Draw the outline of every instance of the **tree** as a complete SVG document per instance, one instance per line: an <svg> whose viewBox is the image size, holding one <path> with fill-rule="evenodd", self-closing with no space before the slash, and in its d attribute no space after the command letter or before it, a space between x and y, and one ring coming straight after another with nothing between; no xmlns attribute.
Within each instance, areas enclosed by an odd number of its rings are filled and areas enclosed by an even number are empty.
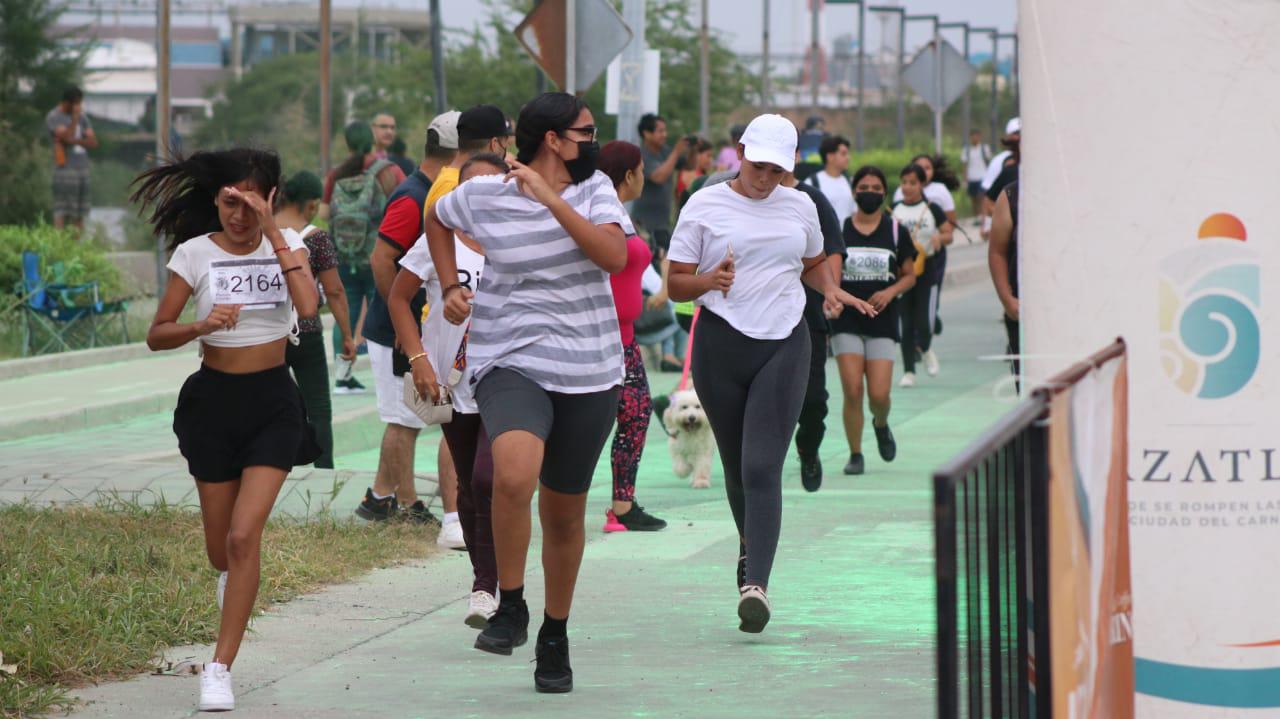
<svg viewBox="0 0 1280 719"><path fill-rule="evenodd" d="M65 88L78 82L86 49L84 45L68 44L51 33L63 9L43 0L0 0L0 156L6 159L0 166L0 209L0 224L28 224L46 217L51 207L50 174L50 153L43 128L43 115L60 100Z"/></svg>

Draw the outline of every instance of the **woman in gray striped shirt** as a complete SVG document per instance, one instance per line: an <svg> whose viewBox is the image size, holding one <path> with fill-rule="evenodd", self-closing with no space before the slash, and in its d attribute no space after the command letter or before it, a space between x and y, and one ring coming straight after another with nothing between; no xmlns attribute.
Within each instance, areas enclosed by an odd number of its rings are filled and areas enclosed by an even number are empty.
<svg viewBox="0 0 1280 719"><path fill-rule="evenodd" d="M542 693L572 690L566 627L585 540L584 513L591 478L613 422L625 369L609 274L623 269L627 255L623 230L626 214L608 177L594 168L599 150L592 113L577 97L563 93L545 93L524 106L517 124L518 159L509 175L474 178L437 202L427 214L425 234L444 289L445 317L456 324L472 316L467 352L480 413L491 440L494 465L492 516L500 593L499 608L476 641L476 649L507 655L527 641L529 611L523 596L524 571L531 530L530 502L538 482L546 593L545 613L536 648L535 688ZM488 267L476 294L457 281L453 230L464 232L484 247Z"/></svg>

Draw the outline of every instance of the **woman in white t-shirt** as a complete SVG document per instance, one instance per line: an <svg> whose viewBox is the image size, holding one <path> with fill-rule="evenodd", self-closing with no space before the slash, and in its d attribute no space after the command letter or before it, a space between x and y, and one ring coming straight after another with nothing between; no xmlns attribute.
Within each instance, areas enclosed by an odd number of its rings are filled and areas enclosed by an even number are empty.
<svg viewBox="0 0 1280 719"><path fill-rule="evenodd" d="M738 612L742 632L762 632L771 615L766 590L781 528L781 472L798 419L808 379L810 341L803 315L806 298L802 281L825 295L824 310L830 318L839 315L845 305L873 315L871 306L841 290L826 260L816 207L807 195L779 183L795 167L797 131L788 119L767 113L751 121L738 148L742 162L737 179L697 191L681 214L670 245L669 295L677 301L695 300L702 308L693 330L693 382L714 433L724 467L729 504L740 535Z"/></svg>
<svg viewBox="0 0 1280 719"><path fill-rule="evenodd" d="M433 263L425 237L421 237L399 261L400 268L386 300L400 349L407 355L418 395L439 401L445 387L453 405L452 419L441 426L455 468L458 486L457 504L465 545L473 570L473 582L465 624L482 630L497 609L498 580L491 516L493 461L491 447L474 398L466 363L466 337L469 324L456 325L444 320L441 281ZM461 232L455 232L455 246L459 283L471 292L478 290L485 263L483 247ZM460 169L460 185L477 176L506 174L511 169L500 156L484 152L469 159ZM425 286L427 297L427 317L420 324L411 307L412 298Z"/></svg>
<svg viewBox="0 0 1280 719"><path fill-rule="evenodd" d="M179 395L173 425L180 449L197 484L209 560L221 573L217 593L221 622L212 662L203 665L199 708L204 712L234 709L230 668L236 657L255 601L260 579L260 545L263 528L290 468L314 461L320 453L299 391L285 363L286 344L297 334L296 316L314 316L318 308L318 295L304 242L295 231L278 229L271 208L282 175L276 154L247 148L218 152L200 152L142 173L132 201L154 208L150 219L156 234L174 237L169 278L146 340L152 350L170 350L197 340L204 360L199 370L186 380ZM183 309L194 298L195 321L179 322Z"/></svg>

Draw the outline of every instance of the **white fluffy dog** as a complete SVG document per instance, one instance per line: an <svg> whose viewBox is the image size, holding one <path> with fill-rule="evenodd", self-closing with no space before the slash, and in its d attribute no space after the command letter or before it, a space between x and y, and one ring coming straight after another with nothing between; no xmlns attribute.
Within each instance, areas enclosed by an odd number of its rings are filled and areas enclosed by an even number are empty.
<svg viewBox="0 0 1280 719"><path fill-rule="evenodd" d="M695 392L691 389L674 392L671 396L671 403L663 413L663 422L669 436L669 446L675 474L682 478L692 475L691 488L710 488L711 465L715 447L715 441L705 413Z"/></svg>

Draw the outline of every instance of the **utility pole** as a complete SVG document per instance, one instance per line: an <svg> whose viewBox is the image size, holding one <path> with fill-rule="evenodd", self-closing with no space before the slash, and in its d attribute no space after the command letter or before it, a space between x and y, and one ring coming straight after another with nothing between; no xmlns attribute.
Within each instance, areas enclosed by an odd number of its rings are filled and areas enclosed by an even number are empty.
<svg viewBox="0 0 1280 719"><path fill-rule="evenodd" d="M990 32L992 47L992 70L990 104L990 119L992 144L993 148L999 145L1000 138L999 129L998 106L999 49L1000 34L994 29Z"/></svg>
<svg viewBox="0 0 1280 719"><path fill-rule="evenodd" d="M562 90L570 94L576 94L577 90L576 83L576 52L577 46L576 29L576 8L577 0L565 0L565 86Z"/></svg>
<svg viewBox="0 0 1280 719"><path fill-rule="evenodd" d="M448 107L446 81L444 67L444 54L442 42L442 24L440 0L430 0L430 35L432 59L432 66L435 90L434 94L436 115L444 113Z"/></svg>
<svg viewBox="0 0 1280 719"><path fill-rule="evenodd" d="M170 0L157 0L157 90L155 104L155 162L157 166L163 163L169 154L168 150L170 135L170 70L171 40L170 33L171 25ZM157 296L164 292L166 276L164 257L165 253L165 239L161 236L157 236L156 258Z"/></svg>
<svg viewBox="0 0 1280 719"><path fill-rule="evenodd" d="M770 30L770 0L763 0L762 62L762 87L761 96L762 110L769 110L772 105L770 95L770 48L769 44Z"/></svg>
<svg viewBox="0 0 1280 719"><path fill-rule="evenodd" d="M811 6L811 33L810 66L811 102L814 115L819 112L819 84L820 42L819 34L820 30L819 13L822 0L810 0Z"/></svg>
<svg viewBox="0 0 1280 719"><path fill-rule="evenodd" d="M700 103L699 107L700 127L700 134L703 138L709 135L709 81L710 69L709 22L708 18L709 0L701 0L700 56Z"/></svg>
<svg viewBox="0 0 1280 719"><path fill-rule="evenodd" d="M866 33L865 29L866 11L866 0L858 0L858 47L857 70L857 105L858 109L857 122L855 129L855 142L856 150L860 152L864 150L865 116L865 55Z"/></svg>
<svg viewBox="0 0 1280 719"><path fill-rule="evenodd" d="M1019 67L1019 39L1017 33L999 34L1000 39L1008 39L1012 41L1012 48L1010 85L1014 96L1014 102L1015 108L1019 107L1020 94Z"/></svg>
<svg viewBox="0 0 1280 719"><path fill-rule="evenodd" d="M904 8L893 6L870 6L870 11L874 13L886 14L894 14L898 16L898 32L896 73L897 117L897 148L902 150L905 146L905 90L903 81L906 12Z"/></svg>
<svg viewBox="0 0 1280 719"><path fill-rule="evenodd" d="M331 63L332 55L332 15L331 0L320 0L320 165L322 176L327 176L330 169L332 129L331 125L332 113Z"/></svg>

